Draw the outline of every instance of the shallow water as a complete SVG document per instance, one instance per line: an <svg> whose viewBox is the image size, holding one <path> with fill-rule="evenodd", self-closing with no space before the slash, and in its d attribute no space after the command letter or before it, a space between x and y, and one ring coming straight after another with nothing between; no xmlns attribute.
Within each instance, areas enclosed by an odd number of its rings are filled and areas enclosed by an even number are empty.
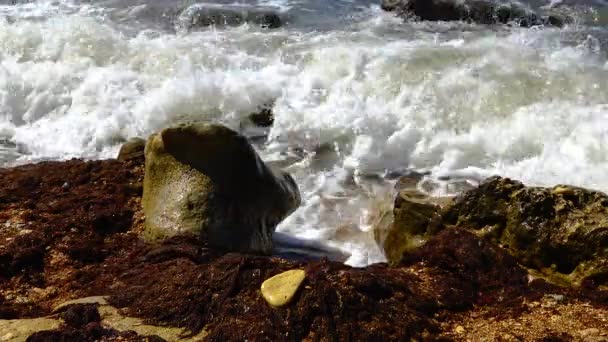
<svg viewBox="0 0 608 342"><path fill-rule="evenodd" d="M265 160L278 162L295 176L305 201L299 210L280 225L278 239L289 244L293 236L307 241L305 245L346 255L350 264L361 265L384 260L372 237L371 219L384 198L389 198L392 181L387 175L412 171L426 172L424 188L436 194L454 193L463 181L475 184L489 175L498 174L520 179L529 184L567 183L608 191L608 30L608 13L605 1L578 2L575 23L563 29L535 27L530 29L450 23L406 22L380 10L379 1L271 0L256 3L278 9L289 24L282 29L270 30L248 25L187 30L171 13L191 2L129 0L87 1L0 1L0 166L46 159L114 157L121 142L133 136L145 136L171 123L192 119L221 122L258 139L258 147ZM276 122L269 131L250 130L245 122L248 114L272 102ZM534 6L549 5L538 0Z"/></svg>

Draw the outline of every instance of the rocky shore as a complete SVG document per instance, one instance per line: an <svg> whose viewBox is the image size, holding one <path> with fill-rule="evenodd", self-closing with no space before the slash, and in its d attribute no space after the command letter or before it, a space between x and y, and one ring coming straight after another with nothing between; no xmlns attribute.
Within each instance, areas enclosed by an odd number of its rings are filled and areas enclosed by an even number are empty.
<svg viewBox="0 0 608 342"><path fill-rule="evenodd" d="M413 206L411 194L400 192L395 203L394 222L382 242L392 262L356 269L328 260L292 260L273 255L255 255L215 247L204 234L178 233L157 241L144 238L146 227L142 203L146 163L135 147L119 160L45 162L0 170L0 341L153 341L172 340L239 341L412 341L608 341L608 229L606 225L608 198L605 194L571 187L529 188L515 181L495 177L455 199L436 204L421 196ZM305 271L305 276L290 302L280 307L269 305L260 291L263 282L273 276L292 269ZM283 216L292 209L285 207L276 215ZM225 194L215 186L216 196ZM424 243L411 244L412 237Z"/></svg>

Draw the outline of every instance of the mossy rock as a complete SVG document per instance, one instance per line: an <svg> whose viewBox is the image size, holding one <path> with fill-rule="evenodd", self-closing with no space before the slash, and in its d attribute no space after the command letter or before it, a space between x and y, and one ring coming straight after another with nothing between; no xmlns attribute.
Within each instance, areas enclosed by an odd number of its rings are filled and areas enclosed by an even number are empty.
<svg viewBox="0 0 608 342"><path fill-rule="evenodd" d="M522 183L505 178L493 177L482 183L479 187L460 196L454 205L447 210L443 219L444 224L468 228L492 240L506 248L524 265L548 273L555 272L561 274L558 278L565 279L577 284L587 277L606 282L608 277L608 200L608 196L600 192L570 186L560 185L552 188L536 187L526 187Z"/></svg>
<svg viewBox="0 0 608 342"><path fill-rule="evenodd" d="M431 198L415 190L400 190L396 197L393 210L393 214L394 220L383 243L385 254L389 263L394 264L398 263L405 252L411 251L421 246L438 230L441 218L440 213L440 206L434 203Z"/></svg>
<svg viewBox="0 0 608 342"><path fill-rule="evenodd" d="M149 137L145 150L145 167L144 186L142 202L146 218L145 227L145 236L148 241L158 240L182 233L192 233L207 237L211 246L232 251L262 253L270 253L272 246L271 237L278 223L298 207L301 201L297 186L291 176L281 171L269 168L260 158L245 137L230 129L220 125L200 123L191 123L168 128Z"/></svg>

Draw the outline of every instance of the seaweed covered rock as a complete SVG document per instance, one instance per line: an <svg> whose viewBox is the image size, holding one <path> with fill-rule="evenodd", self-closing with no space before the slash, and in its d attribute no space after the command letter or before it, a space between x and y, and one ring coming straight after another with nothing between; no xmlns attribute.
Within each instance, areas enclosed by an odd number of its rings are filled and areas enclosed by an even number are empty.
<svg viewBox="0 0 608 342"><path fill-rule="evenodd" d="M526 187L520 182L493 176L478 187L460 196L444 215L444 223L470 229L490 238L509 250L526 266L544 271L556 271L558 276L567 282L577 283L586 278L605 283L608 279L608 196L604 193L568 186L559 185L552 188L534 187Z"/></svg>
<svg viewBox="0 0 608 342"><path fill-rule="evenodd" d="M438 321L453 312L472 309L480 305L503 312L513 309L517 311L532 297L542 297L544 293L561 294L559 288L548 286L540 292L530 286L526 272L508 252L464 229L448 228L432 237L426 245L406 255L399 267L389 267L385 264L377 264L362 268L353 268L337 262L288 260L276 257L218 253L200 241L178 237L164 241L162 245L148 252L146 257L133 259L128 272L122 275L108 300L113 305L154 324L185 327L195 333L207 331L206 341L240 341L245 330L249 339L255 341L399 341L422 340L435 341L441 327ZM260 294L260 285L270 277L293 269L304 270L306 278L289 302L279 308L270 306ZM492 311L487 317L496 317Z"/></svg>
<svg viewBox="0 0 608 342"><path fill-rule="evenodd" d="M210 124L192 123L165 129L151 136L146 146L144 186L142 202L146 218L145 235L149 242L182 233L204 234L212 246L233 251L268 253L272 250L271 235L279 222L299 206L300 198L297 186L291 176L280 171L274 171L264 164L245 137L223 126Z"/></svg>
<svg viewBox="0 0 608 342"><path fill-rule="evenodd" d="M197 259L178 255L172 250L196 247L192 242L175 238L164 241L159 250L149 252L158 256L153 263L144 258L136 261L123 276L109 299L110 303L131 315L136 315L151 323L189 328L193 333L208 331L205 341L241 341L244 333L251 341L346 341L350 340L373 341L408 341L436 329L436 325L430 318L437 308L432 292L411 273L382 265L374 265L364 269L352 268L338 262L323 261L294 261L275 257L244 255L234 253L222 254L200 245ZM290 302L279 308L273 307L259 294L262 283L271 276L293 269L303 269L306 274L305 282L295 294Z"/></svg>
<svg viewBox="0 0 608 342"><path fill-rule="evenodd" d="M448 228L430 238L426 244L420 248L404 254L401 265L424 264L424 269L418 268L418 274L425 273L430 275L422 279L432 279L429 285L437 299L441 304L449 309L462 309L478 303L484 304L500 301L499 297L506 296L514 298L527 290L528 282L527 273L508 252L468 231L458 228Z"/></svg>
<svg viewBox="0 0 608 342"><path fill-rule="evenodd" d="M383 0L381 5L383 10L390 11L394 11L402 15L412 15L422 20L437 21L467 21L482 24L491 24L515 22L522 26L526 27L536 25L546 25L563 26L565 19L555 15L541 15L517 2L493 0Z"/></svg>

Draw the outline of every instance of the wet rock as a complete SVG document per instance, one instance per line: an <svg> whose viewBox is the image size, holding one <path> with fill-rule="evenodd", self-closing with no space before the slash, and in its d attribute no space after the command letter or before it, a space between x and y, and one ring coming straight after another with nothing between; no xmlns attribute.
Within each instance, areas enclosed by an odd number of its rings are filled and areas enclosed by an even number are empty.
<svg viewBox="0 0 608 342"><path fill-rule="evenodd" d="M488 0L383 0L381 7L386 11L393 11L403 15L412 15L422 20L437 21L465 21L482 24L491 24L515 22L522 26L526 27L536 25L545 25L562 26L566 20L558 15L540 15L517 2Z"/></svg>
<svg viewBox="0 0 608 342"><path fill-rule="evenodd" d="M272 108L268 107L262 107L258 112L250 114L249 117L250 121L255 125L259 127L271 127L274 122L274 115L272 111Z"/></svg>
<svg viewBox="0 0 608 342"><path fill-rule="evenodd" d="M122 145L119 151L117 158L119 160L124 161L133 159L143 157L145 145L146 142L143 138L135 137L130 139Z"/></svg>
<svg viewBox="0 0 608 342"><path fill-rule="evenodd" d="M415 190L401 190L396 197L393 211L394 221L388 232L383 244L386 257L390 263L399 263L404 252L413 250L425 243L428 238L438 231L440 220L440 207L434 203L429 197Z"/></svg>
<svg viewBox="0 0 608 342"><path fill-rule="evenodd" d="M271 170L259 157L245 137L223 126L199 123L182 125L166 129L150 137L146 146L144 186L142 202L146 219L145 237L152 241L183 233L190 233L206 236L213 247L234 251L269 253L272 248L271 235L279 222L299 206L300 198L297 186L291 176L284 172Z"/></svg>
<svg viewBox="0 0 608 342"><path fill-rule="evenodd" d="M218 26L236 26L249 23L261 26L267 28L278 28L282 26L282 20L280 15L276 11L266 8L259 8L251 6L229 5L201 4L195 4L185 9L178 18L178 22L183 27L190 30L213 25Z"/></svg>
<svg viewBox="0 0 608 342"><path fill-rule="evenodd" d="M298 290L305 277L305 270L290 270L271 277L261 284L261 292L265 300L272 306L279 307L289 303Z"/></svg>
<svg viewBox="0 0 608 342"><path fill-rule="evenodd" d="M600 192L568 186L557 186L552 188L532 187L525 187L522 183L505 178L493 177L482 183L479 187L460 196L452 207L447 210L444 216L444 223L467 227L481 235L486 236L508 249L526 266L540 270L546 273L556 273L569 276L559 278L568 282L580 283L583 278L591 277L599 282L605 281L608 271L608 196Z"/></svg>

